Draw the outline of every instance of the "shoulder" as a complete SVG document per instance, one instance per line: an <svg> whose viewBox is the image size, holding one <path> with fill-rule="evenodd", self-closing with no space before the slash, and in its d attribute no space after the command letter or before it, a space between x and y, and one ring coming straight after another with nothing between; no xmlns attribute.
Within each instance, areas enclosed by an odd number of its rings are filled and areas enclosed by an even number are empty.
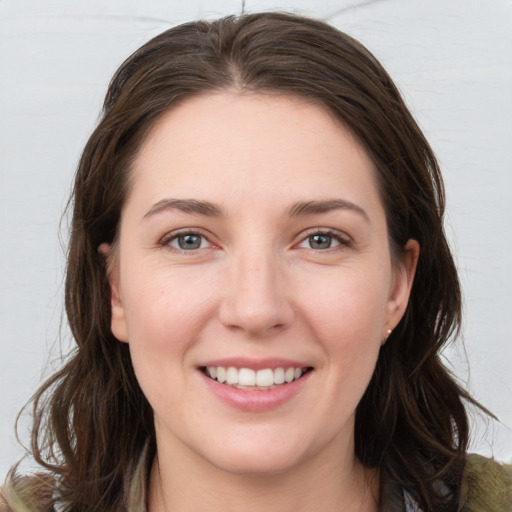
<svg viewBox="0 0 512 512"><path fill-rule="evenodd" d="M466 506L464 510L468 512L512 512L512 465L506 464L501 464L494 460L478 455L472 454L468 456L464 482L466 499Z"/></svg>

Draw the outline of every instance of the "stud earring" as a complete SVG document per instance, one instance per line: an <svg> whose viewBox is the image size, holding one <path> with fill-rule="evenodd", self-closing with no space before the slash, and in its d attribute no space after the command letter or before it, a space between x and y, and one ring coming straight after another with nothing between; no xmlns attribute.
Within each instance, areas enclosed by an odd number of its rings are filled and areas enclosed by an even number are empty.
<svg viewBox="0 0 512 512"><path fill-rule="evenodd" d="M388 339L392 332L392 329L388 329L386 333L387 333L386 337L386 341Z"/></svg>

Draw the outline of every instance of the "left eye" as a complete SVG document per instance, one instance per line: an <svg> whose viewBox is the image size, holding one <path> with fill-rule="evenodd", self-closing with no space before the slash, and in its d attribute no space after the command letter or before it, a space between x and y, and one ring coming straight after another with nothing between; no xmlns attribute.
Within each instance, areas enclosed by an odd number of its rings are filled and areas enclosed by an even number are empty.
<svg viewBox="0 0 512 512"><path fill-rule="evenodd" d="M317 250L323 250L331 248L340 245L340 239L328 233L316 233L309 236L302 241L298 246Z"/></svg>
<svg viewBox="0 0 512 512"><path fill-rule="evenodd" d="M183 233L173 237L169 240L168 245L176 249L187 251L191 251L199 249L206 247L208 243L205 237L199 234L195 233Z"/></svg>

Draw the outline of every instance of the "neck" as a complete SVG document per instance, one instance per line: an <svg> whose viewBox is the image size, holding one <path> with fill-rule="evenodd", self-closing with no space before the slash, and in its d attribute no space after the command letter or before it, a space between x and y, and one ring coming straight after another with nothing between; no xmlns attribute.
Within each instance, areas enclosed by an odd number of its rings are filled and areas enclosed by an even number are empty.
<svg viewBox="0 0 512 512"><path fill-rule="evenodd" d="M314 510L329 512L349 511L354 512L376 512L379 492L379 476L377 471L364 468L353 456L340 459L336 461L325 460L319 455L320 460L310 460L291 469L277 474L251 475L232 474L210 465L206 467L185 467L181 464L173 464L173 460L165 459L161 455L156 457L151 470L148 501L148 512L223 512L243 510L247 512L304 512Z"/></svg>

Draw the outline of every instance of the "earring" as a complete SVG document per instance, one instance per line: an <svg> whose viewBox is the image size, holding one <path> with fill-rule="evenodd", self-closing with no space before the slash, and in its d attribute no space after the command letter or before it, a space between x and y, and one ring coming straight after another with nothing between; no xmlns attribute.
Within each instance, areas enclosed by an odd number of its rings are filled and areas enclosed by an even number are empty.
<svg viewBox="0 0 512 512"><path fill-rule="evenodd" d="M387 340L391 334L392 333L392 329L388 329L386 333L387 334L385 339Z"/></svg>

